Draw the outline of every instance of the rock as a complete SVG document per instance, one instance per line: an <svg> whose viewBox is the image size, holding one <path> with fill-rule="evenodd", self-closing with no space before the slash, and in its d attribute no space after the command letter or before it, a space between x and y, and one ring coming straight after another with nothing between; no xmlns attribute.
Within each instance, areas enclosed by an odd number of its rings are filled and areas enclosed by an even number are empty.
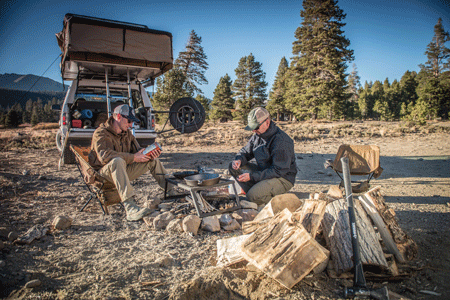
<svg viewBox="0 0 450 300"><path fill-rule="evenodd" d="M72 225L72 221L73 221L70 217L64 216L58 216L53 220L52 225L55 229L63 230L67 229Z"/></svg>
<svg viewBox="0 0 450 300"><path fill-rule="evenodd" d="M182 220L180 219L174 219L170 221L166 228L166 231L174 234L178 234L183 232L182 224Z"/></svg>
<svg viewBox="0 0 450 300"><path fill-rule="evenodd" d="M198 229L201 223L201 219L196 215L189 215L185 217L182 222L182 228L184 232L194 234L192 235L197 235Z"/></svg>
<svg viewBox="0 0 450 300"><path fill-rule="evenodd" d="M5 261L1 260L0 261L0 268L4 267L6 265Z"/></svg>
<svg viewBox="0 0 450 300"><path fill-rule="evenodd" d="M258 213L258 211L254 209L240 209L234 212L237 214L242 217L242 222L252 221L256 216ZM240 219L236 218L235 219L239 222L239 220Z"/></svg>
<svg viewBox="0 0 450 300"><path fill-rule="evenodd" d="M2 238L7 239L10 232L7 228L3 227L0 227L0 238Z"/></svg>
<svg viewBox="0 0 450 300"><path fill-rule="evenodd" d="M258 205L256 203L244 200L240 200L242 201L239 201L242 208L245 209L253 209L257 210L258 209Z"/></svg>
<svg viewBox="0 0 450 300"><path fill-rule="evenodd" d="M41 285L41 281L39 279L35 279L35 280L28 281L25 285L25 288L33 288L37 287Z"/></svg>
<svg viewBox="0 0 450 300"><path fill-rule="evenodd" d="M158 208L161 210L170 210L172 208L172 204L170 203L162 203L158 205Z"/></svg>
<svg viewBox="0 0 450 300"><path fill-rule="evenodd" d="M158 230L163 229L165 229L171 220L172 220L176 217L170 212L165 212L155 217L155 219L153 221L154 228Z"/></svg>
<svg viewBox="0 0 450 300"><path fill-rule="evenodd" d="M147 199L147 207L151 209L157 209L159 204L161 204L161 200L157 198L150 198L150 195Z"/></svg>
<svg viewBox="0 0 450 300"><path fill-rule="evenodd" d="M219 222L222 227L225 226L229 225L234 219L228 214L222 214L219 218Z"/></svg>
<svg viewBox="0 0 450 300"><path fill-rule="evenodd" d="M38 239L46 235L49 229L48 227L41 224L36 224L27 231L27 232L20 236L15 240L15 243L22 244L30 244L33 240Z"/></svg>
<svg viewBox="0 0 450 300"><path fill-rule="evenodd" d="M8 241L13 241L17 239L19 235L14 231L10 231L12 232L9 232L8 237Z"/></svg>
<svg viewBox="0 0 450 300"><path fill-rule="evenodd" d="M161 267L169 267L173 265L174 261L174 259L172 257L168 256L164 256L164 257L157 260L156 263Z"/></svg>
<svg viewBox="0 0 450 300"><path fill-rule="evenodd" d="M4 247L4 245L3 241L0 241L0 249L1 251Z"/></svg>
<svg viewBox="0 0 450 300"><path fill-rule="evenodd" d="M30 171L28 170L23 170L22 173L22 175L26 176L27 175L28 175Z"/></svg>
<svg viewBox="0 0 450 300"><path fill-rule="evenodd" d="M202 221L201 228L204 230L212 232L216 232L220 231L220 225L218 217L215 215L213 216L211 216L203 218Z"/></svg>
<svg viewBox="0 0 450 300"><path fill-rule="evenodd" d="M235 211L231 216L241 225L242 225L243 219L243 217L237 213Z"/></svg>
<svg viewBox="0 0 450 300"><path fill-rule="evenodd" d="M161 214L161 212L157 211L156 211L152 212L152 213L147 216L149 217L153 217L154 218Z"/></svg>
<svg viewBox="0 0 450 300"><path fill-rule="evenodd" d="M232 231L236 230L241 229L241 225L234 219L232 219L232 221L229 225L221 227L225 230L228 231Z"/></svg>

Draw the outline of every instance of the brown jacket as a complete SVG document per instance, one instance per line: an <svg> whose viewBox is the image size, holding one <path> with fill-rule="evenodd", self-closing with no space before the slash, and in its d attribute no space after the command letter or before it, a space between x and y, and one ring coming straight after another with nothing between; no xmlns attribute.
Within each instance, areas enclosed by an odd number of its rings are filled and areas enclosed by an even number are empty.
<svg viewBox="0 0 450 300"><path fill-rule="evenodd" d="M128 130L119 134L115 133L112 127L114 121L113 117L109 117L107 121L99 126L95 131L92 138L91 146L91 150L89 154L89 164L96 169L99 169L105 165L114 158L119 157L123 158L127 164L131 164L134 159L134 153L138 152L141 148L135 137L132 134L131 130Z"/></svg>

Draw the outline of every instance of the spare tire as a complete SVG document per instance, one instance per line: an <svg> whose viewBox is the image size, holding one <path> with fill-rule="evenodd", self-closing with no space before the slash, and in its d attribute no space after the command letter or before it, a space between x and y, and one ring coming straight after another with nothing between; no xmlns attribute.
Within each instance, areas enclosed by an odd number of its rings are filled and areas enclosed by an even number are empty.
<svg viewBox="0 0 450 300"><path fill-rule="evenodd" d="M198 131L204 123L206 115L203 107L200 102L190 97L179 98L176 102L174 102L170 109L169 118L171 124L175 129L181 133L190 133Z"/></svg>

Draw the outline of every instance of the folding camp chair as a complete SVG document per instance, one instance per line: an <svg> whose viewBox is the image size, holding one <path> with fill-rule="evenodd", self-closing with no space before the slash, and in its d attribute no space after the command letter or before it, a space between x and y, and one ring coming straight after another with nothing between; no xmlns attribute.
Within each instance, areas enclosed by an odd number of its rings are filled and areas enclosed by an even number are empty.
<svg viewBox="0 0 450 300"><path fill-rule="evenodd" d="M324 167L331 167L338 175L341 179L341 186L343 186L342 167L340 159L346 156L349 160L350 175L361 176L368 176L366 180L358 181L352 181L352 187L353 193L361 193L367 191L371 185L369 183L372 178L378 178L381 174L383 170L380 166L380 158L379 160L380 151L379 147L374 145L352 145L344 144L339 147L338 152L334 160L335 161L328 160Z"/></svg>
<svg viewBox="0 0 450 300"><path fill-rule="evenodd" d="M120 198L118 192L113 183L109 182L104 178L89 164L88 160L88 156L90 149L89 147L83 147L74 145L70 145L70 150L74 153L76 160L76 164L85 184L89 191L90 195L87 201L80 210L81 212L88 205L93 198L97 200L101 207L103 214L109 214L107 206L118 203L120 203Z"/></svg>

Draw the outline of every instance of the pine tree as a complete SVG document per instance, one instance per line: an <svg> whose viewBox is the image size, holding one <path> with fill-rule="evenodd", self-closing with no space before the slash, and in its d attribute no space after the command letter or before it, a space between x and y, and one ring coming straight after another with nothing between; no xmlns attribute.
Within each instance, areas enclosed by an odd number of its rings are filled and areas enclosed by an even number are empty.
<svg viewBox="0 0 450 300"><path fill-rule="evenodd" d="M202 39L192 30L189 37L186 47L185 51L180 52L178 57L175 61L175 65L179 67L185 75L187 80L188 85L196 92L201 94L203 92L196 85L209 84L205 76L205 73L208 68L207 57L205 53L201 44Z"/></svg>
<svg viewBox="0 0 450 300"><path fill-rule="evenodd" d="M285 57L283 57L280 62L275 78L274 83L272 89L269 93L269 100L267 104L266 108L272 116L277 116L277 121L279 121L281 114L286 113L285 103L286 85L286 74L288 70L289 66L287 61Z"/></svg>
<svg viewBox="0 0 450 300"><path fill-rule="evenodd" d="M291 67L293 74L289 79L288 88L289 108L300 118L314 118L318 117L332 119L342 117L345 102L348 97L346 90L346 76L347 62L353 61L353 50L348 49L350 43L341 28L346 25L342 21L346 16L338 6L336 0L303 0L303 9L300 14L303 19L302 26L298 28L295 33L296 40L293 44L293 56Z"/></svg>
<svg viewBox="0 0 450 300"><path fill-rule="evenodd" d="M255 107L263 105L266 100L267 95L266 92L267 82L265 82L265 72L262 71L262 64L256 61L254 56L251 53L249 56L243 57L240 60L238 66L235 70L236 75L236 79L233 84L234 97L236 101L236 110L233 115L236 118L245 122L247 118L248 113Z"/></svg>
<svg viewBox="0 0 450 300"><path fill-rule="evenodd" d="M210 102L211 104L211 100L206 97L202 95L198 94L195 98L196 100L200 102L203 107L205 111L206 116L205 120L206 119L210 118L210 113L211 107Z"/></svg>
<svg viewBox="0 0 450 300"><path fill-rule="evenodd" d="M232 110L235 106L235 102L233 98L232 85L232 81L228 74L224 75L226 76L220 78L219 82L215 89L213 99L211 103L211 109L210 118L214 120L219 120L222 122L226 122L233 119Z"/></svg>
<svg viewBox="0 0 450 300"><path fill-rule="evenodd" d="M404 73L400 81L401 95L400 103L401 102L400 118L406 118L408 117L417 101L418 97L416 90L418 85L418 83L416 79L417 75L416 71L410 72L409 70Z"/></svg>
<svg viewBox="0 0 450 300"><path fill-rule="evenodd" d="M427 56L427 61L424 65L420 65L421 69L418 76L418 80L419 84L417 90L419 98L412 112L412 118L423 122L426 119L432 119L437 117L448 118L449 116L450 100L448 95L450 92L450 88L448 84L448 74L447 72L450 68L449 58L450 56L450 49L444 45L450 40L450 34L444 30L441 18L439 18L437 23L434 27L434 35L431 42L428 45L425 53Z"/></svg>
<svg viewBox="0 0 450 300"><path fill-rule="evenodd" d="M157 79L157 90L153 98L152 102L156 110L168 110L173 103L180 98L185 97L192 97L194 93L190 86L188 85L186 77L183 71L179 68L174 68L167 72L162 76Z"/></svg>
<svg viewBox="0 0 450 300"><path fill-rule="evenodd" d="M346 103L345 115L350 118L352 119L360 116L358 108L358 93L361 88L360 78L358 74L356 65L357 64L353 63L352 68L352 72L349 74L348 79L348 84L347 93L348 93L350 97Z"/></svg>

